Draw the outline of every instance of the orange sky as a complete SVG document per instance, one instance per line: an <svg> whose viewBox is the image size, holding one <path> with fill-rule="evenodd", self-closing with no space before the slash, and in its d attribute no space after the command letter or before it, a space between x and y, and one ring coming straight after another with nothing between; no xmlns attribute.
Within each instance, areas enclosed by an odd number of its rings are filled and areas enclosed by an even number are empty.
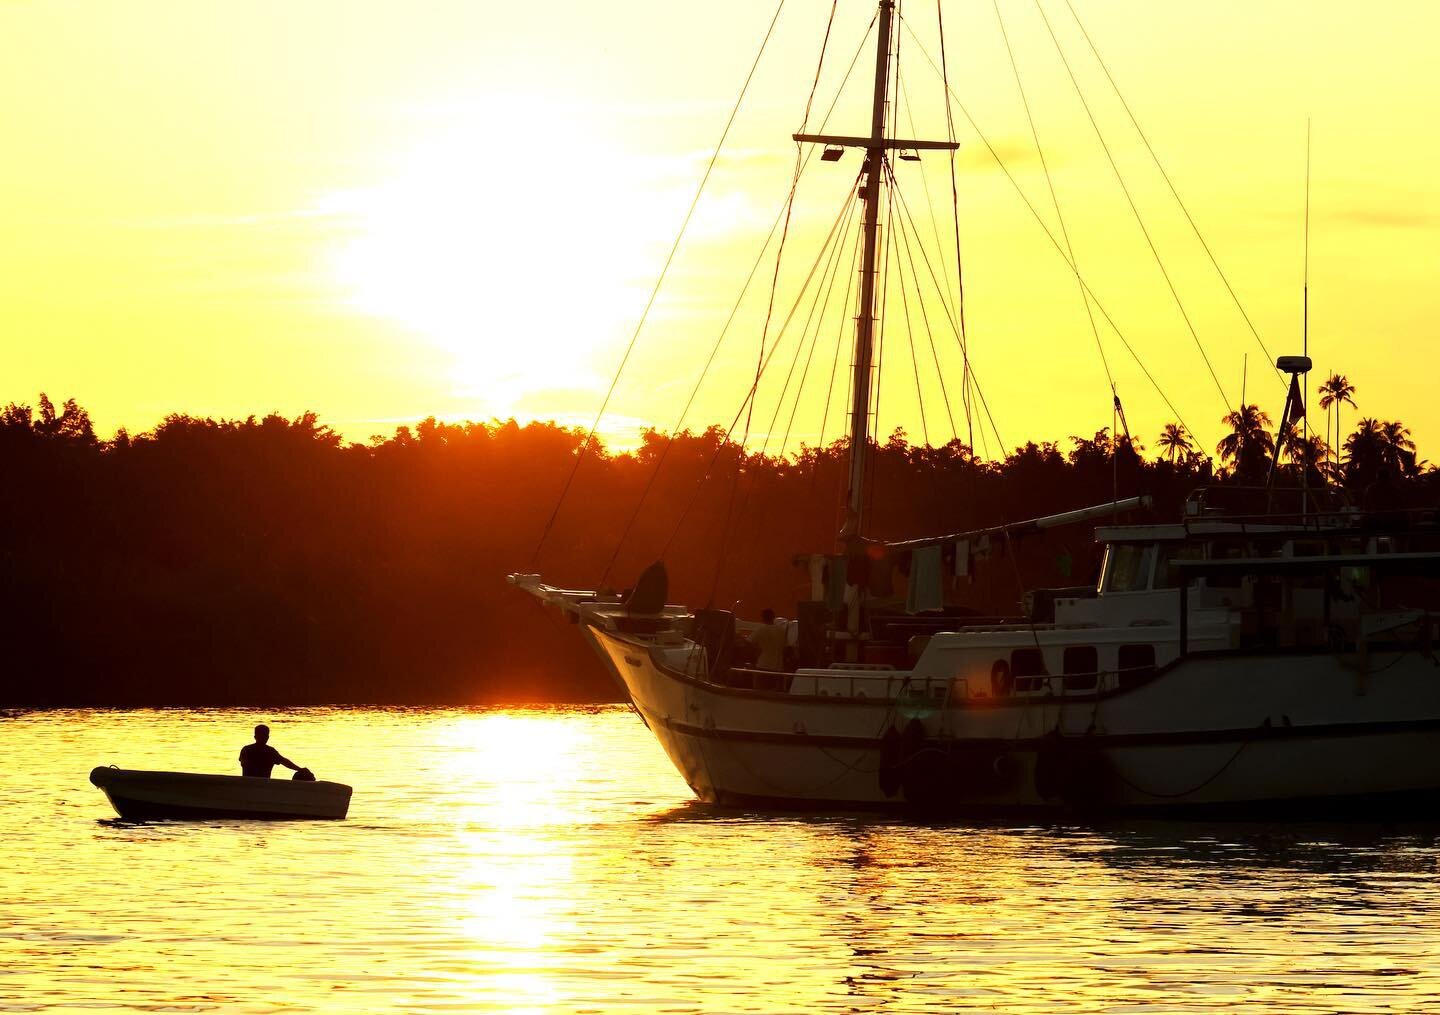
<svg viewBox="0 0 1440 1015"><path fill-rule="evenodd" d="M147 428L170 410L230 416L311 409L357 440L418 418L556 417L588 423L602 397L773 10L772 0L706 5L641 0L617 7L569 0L527 4L210 2L0 2L4 212L0 264L0 401L77 397L103 428ZM1298 351L1306 117L1314 119L1310 346L1318 371L1343 370L1356 385L1361 412L1406 421L1426 452L1440 428L1431 392L1440 245L1433 118L1440 87L1431 52L1440 12L1432 3L1074 2L1271 352ZM790 0L669 280L614 397L605 430L623 435L638 422L671 427L787 189L798 126L830 5ZM1106 380L1073 278L963 120L959 181L971 355L1004 444L1092 432L1112 421ZM1001 2L1081 270L1184 420L1212 447L1225 406L1155 265L1032 3ZM1277 414L1284 393L1099 74L1061 0L1043 0L1231 402L1239 397L1243 356L1249 354L1248 395ZM1054 216L991 4L944 0L953 86L1049 221ZM787 307L859 164L854 153L838 164L812 164L802 181L776 306ZM752 374L768 282L746 302L687 424L730 421ZM892 315L878 429L922 433L916 385L899 317ZM1149 442L1172 414L1112 334L1100 335L1134 432ZM944 136L942 96L913 38L902 34L902 75L919 134ZM826 105L874 10L867 0L841 0L816 107ZM817 436L839 322L838 297L792 427L791 443ZM949 217L949 165L934 155L896 170L925 231L927 187L941 223ZM851 134L866 130L867 54L830 127ZM950 438L933 362L920 381L931 439ZM792 346L782 346L752 427L766 430ZM922 44L933 48L935 6L912 0L902 10ZM937 354L952 397L960 388L953 336L937 329ZM833 402L826 435L842 427Z"/></svg>

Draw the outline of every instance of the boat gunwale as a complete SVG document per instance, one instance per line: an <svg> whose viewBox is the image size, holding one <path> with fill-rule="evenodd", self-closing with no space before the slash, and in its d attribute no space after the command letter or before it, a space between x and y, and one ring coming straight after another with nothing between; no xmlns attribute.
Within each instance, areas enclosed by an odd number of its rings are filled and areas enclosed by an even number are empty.
<svg viewBox="0 0 1440 1015"><path fill-rule="evenodd" d="M1187 662L1217 659L1342 656L1356 653L1338 653L1327 647L1278 647L1272 648L1217 649L1189 650L1165 663L1143 668L1152 671L1149 675L1126 686L1095 692L979 698L947 697L942 704L944 708L985 710L1013 707L1053 707L1058 704L1096 702L1117 698L1140 690ZM675 668L657 657L664 647L635 641L614 630L601 629L599 633L645 654L654 668L674 680L717 694L751 700L866 707L898 703L913 699L894 697L855 697L839 695L797 694L791 692L738 687L715 683ZM1423 651L1417 641L1366 641L1366 653L1393 653L1401 655ZM941 684L955 678L922 678L925 684ZM1063 678L1067 674L1043 674L1036 677L1044 680ZM794 677L792 672L755 670L787 677ZM896 670L896 675L911 672Z"/></svg>

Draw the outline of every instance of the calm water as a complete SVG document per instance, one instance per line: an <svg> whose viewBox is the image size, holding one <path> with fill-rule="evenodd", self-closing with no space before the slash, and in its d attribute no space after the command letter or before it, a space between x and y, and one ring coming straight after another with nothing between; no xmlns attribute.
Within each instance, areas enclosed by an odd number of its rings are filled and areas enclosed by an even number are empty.
<svg viewBox="0 0 1440 1015"><path fill-rule="evenodd" d="M697 805L633 715L614 709L537 711L55 712L0 719L7 759L0 788L0 1011L513 1011L896 1012L970 1009L1011 1012L1440 1012L1440 829L1296 826L1276 832L1250 826L1141 823L1093 828L931 826L853 817L814 819L716 813ZM356 786L350 819L344 823L119 825L86 777L92 765L229 771L252 723L269 719L280 750L325 777Z"/></svg>

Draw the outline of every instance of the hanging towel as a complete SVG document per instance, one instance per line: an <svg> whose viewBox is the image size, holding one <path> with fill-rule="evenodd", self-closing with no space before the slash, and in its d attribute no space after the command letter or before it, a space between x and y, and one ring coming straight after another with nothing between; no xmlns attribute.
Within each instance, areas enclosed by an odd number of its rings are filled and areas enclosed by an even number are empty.
<svg viewBox="0 0 1440 1015"><path fill-rule="evenodd" d="M823 554L810 554L807 562L811 588L810 596L811 600L818 601L825 599L826 593L826 571L827 557Z"/></svg>
<svg viewBox="0 0 1440 1015"><path fill-rule="evenodd" d="M970 573L971 553L971 545L969 539L963 539L956 542L955 563L955 577L969 577Z"/></svg>
<svg viewBox="0 0 1440 1015"><path fill-rule="evenodd" d="M824 603L833 611L841 609L846 601L848 558L843 555L833 555L826 558Z"/></svg>
<svg viewBox="0 0 1440 1015"><path fill-rule="evenodd" d="M943 609L942 570L943 551L940 545L916 549L912 555L906 606L906 612L912 614Z"/></svg>

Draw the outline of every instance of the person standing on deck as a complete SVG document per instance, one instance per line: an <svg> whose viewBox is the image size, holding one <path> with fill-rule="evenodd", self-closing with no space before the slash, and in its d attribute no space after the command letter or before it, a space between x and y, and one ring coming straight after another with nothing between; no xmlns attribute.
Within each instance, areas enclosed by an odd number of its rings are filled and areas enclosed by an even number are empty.
<svg viewBox="0 0 1440 1015"><path fill-rule="evenodd" d="M243 776L269 778L273 767L278 764L295 771L301 771L301 767L282 756L277 750L268 743L270 732L268 726L261 724L255 727L254 732L255 742L242 748L239 757Z"/></svg>
<svg viewBox="0 0 1440 1015"><path fill-rule="evenodd" d="M785 671L785 652L787 641L787 633L785 625L777 624L774 611L767 607L761 611L762 626L756 629L751 636L751 641L758 653L756 667L762 670Z"/></svg>

